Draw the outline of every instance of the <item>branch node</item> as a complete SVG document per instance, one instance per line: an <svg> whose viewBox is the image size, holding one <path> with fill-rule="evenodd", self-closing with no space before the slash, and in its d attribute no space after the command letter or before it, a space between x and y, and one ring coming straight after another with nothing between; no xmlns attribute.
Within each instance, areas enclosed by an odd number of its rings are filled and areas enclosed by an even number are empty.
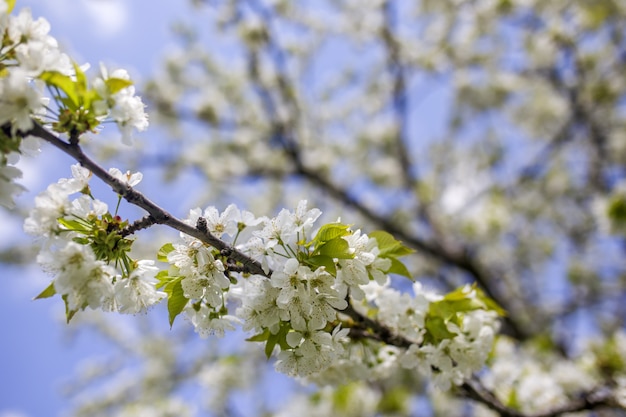
<svg viewBox="0 0 626 417"><path fill-rule="evenodd" d="M196 229L203 233L208 233L208 228L206 219L203 217L199 217L196 223Z"/></svg>

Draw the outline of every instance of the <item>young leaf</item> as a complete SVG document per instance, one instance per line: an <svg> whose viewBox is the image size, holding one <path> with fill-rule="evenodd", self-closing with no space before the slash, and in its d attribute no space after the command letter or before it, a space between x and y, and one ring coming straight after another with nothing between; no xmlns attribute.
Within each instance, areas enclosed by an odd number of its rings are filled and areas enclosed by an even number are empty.
<svg viewBox="0 0 626 417"><path fill-rule="evenodd" d="M320 245L316 248L314 253L327 256L331 258L346 259L350 259L355 257L350 251L349 243L341 237L337 237L330 240Z"/></svg>
<svg viewBox="0 0 626 417"><path fill-rule="evenodd" d="M287 341L287 335L291 329L291 326L289 322L285 322L287 323L281 323L280 329L279 330L277 334L278 336L278 343L280 347L282 350L286 350L291 348Z"/></svg>
<svg viewBox="0 0 626 417"><path fill-rule="evenodd" d="M58 220L59 224L60 224L69 230L81 232L87 232L89 231L85 224L81 222L76 220L72 220L63 218L59 218Z"/></svg>
<svg viewBox="0 0 626 417"><path fill-rule="evenodd" d="M105 83L110 94L114 94L125 88L130 86L133 85L132 81L124 79L118 78L108 78L105 82Z"/></svg>
<svg viewBox="0 0 626 417"><path fill-rule="evenodd" d="M246 339L245 338L246 341L255 342L260 342L268 340L270 333L269 329L265 329L263 332Z"/></svg>
<svg viewBox="0 0 626 417"><path fill-rule="evenodd" d="M411 274L407 268L402 262L395 258L389 258L391 261L391 266L389 270L386 273L399 275L404 276L412 280L414 280Z"/></svg>
<svg viewBox="0 0 626 417"><path fill-rule="evenodd" d="M76 80L74 84L76 92L80 100L87 90L87 79L85 74L75 62L72 62L75 73ZM89 107L89 103L85 103L85 107Z"/></svg>
<svg viewBox="0 0 626 417"><path fill-rule="evenodd" d="M331 257L324 255L316 255L303 261L311 266L318 267L324 267L327 272L334 276L337 274L336 267L334 261Z"/></svg>
<svg viewBox="0 0 626 417"><path fill-rule="evenodd" d="M487 296L481 288L475 288L476 293L476 297L484 303L486 310L495 311L499 316L504 317L507 315L506 311L501 307L492 299Z"/></svg>
<svg viewBox="0 0 626 417"><path fill-rule="evenodd" d="M274 348L278 341L278 335L270 334L268 337L264 350L267 359L269 360L273 352Z"/></svg>
<svg viewBox="0 0 626 417"><path fill-rule="evenodd" d="M316 244L327 242L333 239L348 235L351 233L347 230L350 226L339 223L331 223L322 226L314 238L312 242Z"/></svg>
<svg viewBox="0 0 626 417"><path fill-rule="evenodd" d="M161 262L168 262L168 260L167 255L174 250L173 244L171 243L167 243L161 247L158 251L157 256L157 260Z"/></svg>
<svg viewBox="0 0 626 417"><path fill-rule="evenodd" d="M171 282L173 280L180 277L174 276L170 276L168 270L162 270L157 273L155 277L158 281L155 288L159 289L165 286Z"/></svg>
<svg viewBox="0 0 626 417"><path fill-rule="evenodd" d="M427 335L430 340L434 343L432 344L437 344L445 339L450 339L456 336L456 334L450 332L447 328L445 321L440 317L436 317L428 316L425 321L425 327L427 331Z"/></svg>
<svg viewBox="0 0 626 417"><path fill-rule="evenodd" d="M410 254L415 251L405 246L399 241L395 239L392 235L387 232L383 231L375 231L368 234L369 238L375 238L377 242L380 252L379 257L399 257L404 256Z"/></svg>
<svg viewBox="0 0 626 417"><path fill-rule="evenodd" d="M45 71L38 77L49 85L54 86L58 88L65 93L67 97L70 101L70 103L63 103L72 105L68 107L74 110L78 108L80 104L75 85L75 82L68 76L56 71Z"/></svg>
<svg viewBox="0 0 626 417"><path fill-rule="evenodd" d="M178 277L166 285L164 290L168 295L168 308L170 328L172 326L175 319L183 310L188 303L189 299L184 296L184 292L182 288L182 281L183 277Z"/></svg>
<svg viewBox="0 0 626 417"><path fill-rule="evenodd" d="M48 298L54 296L56 293L54 286L52 281L47 288L43 290L40 294L36 296L33 300L40 299Z"/></svg>
<svg viewBox="0 0 626 417"><path fill-rule="evenodd" d="M67 294L66 294L62 296L63 301L64 301L66 313L66 322L68 325L75 314L76 314L78 310L71 310L69 309L69 305L67 299Z"/></svg>
<svg viewBox="0 0 626 417"><path fill-rule="evenodd" d="M269 334L266 344L265 349L266 358L269 359L277 343L283 351L291 348L288 344L286 338L288 332L290 331L291 327L289 323L284 323L284 322L280 324L280 328L276 334Z"/></svg>

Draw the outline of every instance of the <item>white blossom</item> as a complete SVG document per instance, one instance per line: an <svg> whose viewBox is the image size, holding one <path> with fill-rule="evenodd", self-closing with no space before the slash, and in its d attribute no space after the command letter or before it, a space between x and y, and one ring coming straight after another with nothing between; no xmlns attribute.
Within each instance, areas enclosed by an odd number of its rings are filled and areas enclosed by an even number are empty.
<svg viewBox="0 0 626 417"><path fill-rule="evenodd" d="M169 254L168 259L180 268L180 272L184 277L181 282L184 293L187 298L200 299L206 300L211 306L216 307L221 306L223 302L222 295L222 290L229 287L230 282L224 274L225 267L220 260L216 260L206 247L200 247L197 249L190 249L183 245L178 245L175 250Z"/></svg>
<svg viewBox="0 0 626 417"><path fill-rule="evenodd" d="M119 311L122 313L129 313L134 314L145 310L165 297L166 293L156 290L155 285L155 280L153 274L159 270L154 264L153 260L141 260L137 262L137 266L131 273L129 277L119 279L115 284L115 297Z"/></svg>
<svg viewBox="0 0 626 417"><path fill-rule="evenodd" d="M69 241L64 248L53 253L44 253L37 259L50 270L57 273L54 283L54 287L57 293L66 296L69 310L77 310L88 306L94 309L104 307L113 297L113 286L112 281L117 274L115 270L101 261L97 261L93 252L88 246Z"/></svg>
<svg viewBox="0 0 626 417"><path fill-rule="evenodd" d="M237 317L228 315L219 316L216 314L204 304L200 304L199 306L193 305L188 305L185 309L185 313L193 325L195 330L202 338L206 338L210 335L215 335L219 337L223 337L226 330L235 330L235 325L240 323L240 321Z"/></svg>
<svg viewBox="0 0 626 417"><path fill-rule="evenodd" d="M143 174L140 172L131 173L130 171L126 171L126 173L122 173L118 168L110 168L108 171L109 174L121 182L128 185L132 187L140 183L143 178Z"/></svg>
<svg viewBox="0 0 626 417"><path fill-rule="evenodd" d="M148 126L148 117L144 110L145 106L140 97L135 95L135 90L133 86L129 86L118 93L114 96L115 104L111 110L110 116L118 125L119 129L122 134L122 142L127 145L132 145L133 135L133 130L142 131L146 130Z"/></svg>
<svg viewBox="0 0 626 417"><path fill-rule="evenodd" d="M16 167L9 165L0 165L0 205L10 209L15 207L14 197L25 190L25 188L19 184L15 183L15 179L22 177L22 172Z"/></svg>
<svg viewBox="0 0 626 417"><path fill-rule="evenodd" d="M19 67L11 70L7 76L0 78L0 125L7 123L11 123L12 134L15 135L17 131L28 132L33 126L33 122L31 118L35 113L41 112L43 99L41 93L37 91L31 83L25 71Z"/></svg>

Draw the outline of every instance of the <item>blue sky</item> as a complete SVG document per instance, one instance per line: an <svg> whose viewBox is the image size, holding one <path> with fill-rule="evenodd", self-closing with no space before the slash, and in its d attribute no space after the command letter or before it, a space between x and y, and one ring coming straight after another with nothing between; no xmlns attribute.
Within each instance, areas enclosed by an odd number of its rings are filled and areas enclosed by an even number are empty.
<svg viewBox="0 0 626 417"><path fill-rule="evenodd" d="M0 284L6 296L0 305L0 315L4 323L0 348L0 417L44 417L61 415L63 409L67 409L67 402L60 394L61 383L71 377L82 360L106 350L106 346L96 335L81 333L78 338L70 340L59 319L63 312L63 306L59 299L36 301L31 300L48 283L49 278L34 265L28 268L4 267L0 270ZM134 78L149 74L158 63L169 41L169 28L175 17L185 14L186 2L138 0L17 0L16 11L24 7L30 7L34 17L45 17L51 24L51 32L70 55L81 64L87 62L96 68L100 61L115 67L127 68ZM53 150L32 160L24 160L21 166L24 173L23 184L31 191L20 198L28 206L32 205L33 196L60 177L69 175L69 160ZM0 233L3 237L12 236L13 242L29 240L21 230L21 223L0 207Z"/></svg>

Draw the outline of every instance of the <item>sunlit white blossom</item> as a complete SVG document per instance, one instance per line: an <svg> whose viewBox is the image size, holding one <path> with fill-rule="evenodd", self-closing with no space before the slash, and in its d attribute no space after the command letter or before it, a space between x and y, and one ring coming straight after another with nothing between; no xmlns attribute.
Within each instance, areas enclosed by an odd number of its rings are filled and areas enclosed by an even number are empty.
<svg viewBox="0 0 626 417"><path fill-rule="evenodd" d="M154 266L154 261L148 260L141 260L137 262L137 266L131 273L129 277L119 279L115 284L115 298L120 312L134 314L145 310L165 297L166 293L156 290L154 275L159 269Z"/></svg>

